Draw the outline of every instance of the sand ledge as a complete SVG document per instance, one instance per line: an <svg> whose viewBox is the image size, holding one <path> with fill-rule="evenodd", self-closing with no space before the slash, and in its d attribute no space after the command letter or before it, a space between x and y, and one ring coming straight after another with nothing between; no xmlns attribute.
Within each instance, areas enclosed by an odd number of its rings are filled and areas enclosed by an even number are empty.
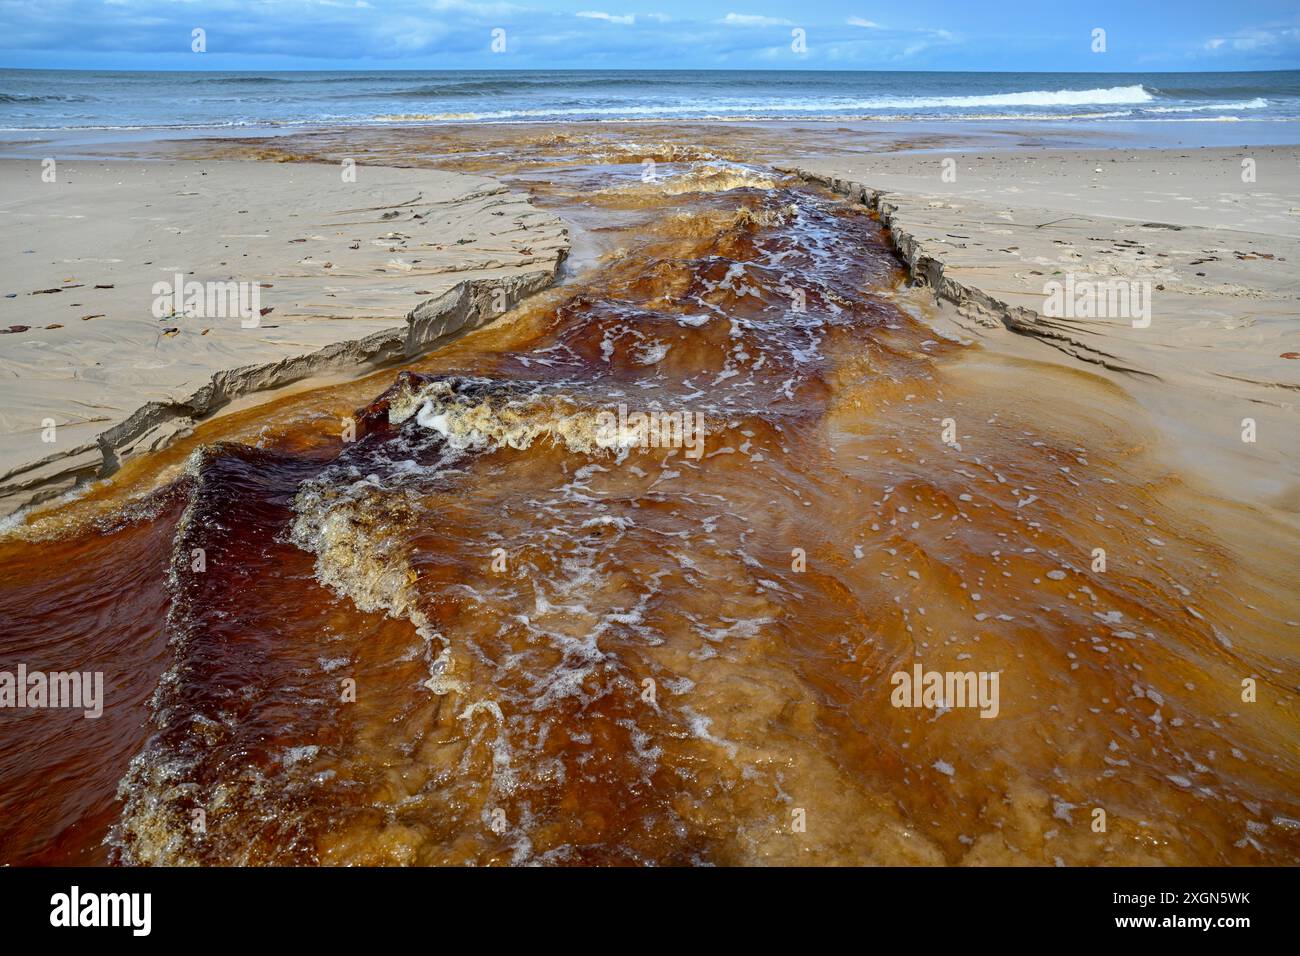
<svg viewBox="0 0 1300 956"><path fill-rule="evenodd" d="M913 277L927 285L957 330L999 351L1039 348L1031 358L1084 362L1124 388L1156 421L1176 459L1232 500L1269 505L1293 519L1300 515L1300 468L1295 457L1296 391L1300 389L1300 300L1293 274L1300 257L1300 208L1290 205L1300 190L1300 147L1251 150L1044 150L945 157L928 154L825 158L779 169L843 195L877 213ZM1150 322L1142 328L1127 317L1046 317L1044 284L1067 278L1144 282L1150 291ZM1260 183L1242 183L1240 159L1248 155L1259 159ZM1241 429L1246 418L1257 421L1258 441L1244 444ZM956 182L940 179L941 162L954 162Z"/></svg>
<svg viewBox="0 0 1300 956"><path fill-rule="evenodd" d="M7 162L0 194L0 220L11 226L0 253L16 270L8 276L0 328L21 330L0 337L0 516L49 500L89 480L107 478L132 457L158 450L237 398L319 375L366 371L425 353L482 324L553 282L568 251L568 232L562 221L491 178L436 171L366 167L348 184L334 165L239 163L63 163L58 184L43 183L35 163ZM159 321L150 312L152 284L175 271L200 281L247 280L265 284L267 312L259 328L241 328L238 320L172 316ZM41 440L50 419L58 426L53 444Z"/></svg>

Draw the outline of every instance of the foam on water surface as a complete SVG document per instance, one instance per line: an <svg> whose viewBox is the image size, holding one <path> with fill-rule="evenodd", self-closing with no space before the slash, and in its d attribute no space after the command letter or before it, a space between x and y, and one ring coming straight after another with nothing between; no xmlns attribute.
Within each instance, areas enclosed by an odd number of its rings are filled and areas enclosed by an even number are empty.
<svg viewBox="0 0 1300 956"><path fill-rule="evenodd" d="M968 347L934 335L876 223L837 199L754 168L719 190L720 146L659 150L692 170L644 183L638 149L564 137L539 139L491 159L486 143L462 162L549 181L540 199L587 224L602 252L562 287L375 386L339 386L356 403L357 441L339 443L334 419L305 402L251 443L212 443L160 503L118 534L168 541L166 647L146 706L150 737L129 747L109 842L119 862L434 864L1065 863L1296 862L1295 801L1294 714L1244 710L1224 691L1248 672L1282 686L1293 668L1274 640L1284 614L1264 575L1251 577L1132 445L1134 433L1100 421L1085 427L957 374ZM891 674L924 668L1001 673L997 719L964 708L910 709L891 705ZM642 413L699 413L707 424L702 454L601 437L599 415L621 407ZM1100 574L1088 563L1091 546L1125 557ZM1109 807L1109 831L1097 836L1083 808ZM940 439L945 417L960 421L959 442Z"/></svg>

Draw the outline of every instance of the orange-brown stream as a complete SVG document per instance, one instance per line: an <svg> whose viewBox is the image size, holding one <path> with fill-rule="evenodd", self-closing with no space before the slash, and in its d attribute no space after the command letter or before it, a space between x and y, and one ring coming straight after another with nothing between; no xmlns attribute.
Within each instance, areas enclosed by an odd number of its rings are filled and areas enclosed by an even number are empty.
<svg viewBox="0 0 1300 956"><path fill-rule="evenodd" d="M1194 493L1155 463L1126 398L1085 373L1056 371L1059 402L1034 400L1031 379L1048 375L942 338L921 317L882 229L858 208L721 151L687 144L611 146L614 137L521 137L499 144L425 131L406 135L352 133L282 141L278 157L419 162L498 173L581 226L573 276L507 317L410 366L231 414L0 544L0 665L105 671L107 706L99 721L60 711L0 712L0 863L429 864L1292 863L1299 861L1294 628L1285 569L1262 536L1251 551L1219 526L1256 519ZM997 709L894 706L892 675L924 671L999 673ZM597 416L618 407L704 417L704 449L607 446ZM342 443L338 423L357 409L358 441ZM1242 701L1242 679L1256 679L1257 701ZM264 147L222 144L224 156Z"/></svg>

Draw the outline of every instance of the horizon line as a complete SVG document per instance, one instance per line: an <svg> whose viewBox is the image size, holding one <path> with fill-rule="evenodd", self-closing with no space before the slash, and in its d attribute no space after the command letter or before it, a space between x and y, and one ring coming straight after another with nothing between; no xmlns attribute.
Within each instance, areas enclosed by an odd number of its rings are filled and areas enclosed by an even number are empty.
<svg viewBox="0 0 1300 956"><path fill-rule="evenodd" d="M0 71L33 72L142 73L379 73L456 73L475 72L498 73L699 73L703 72L736 73L978 73L1034 75L1143 75L1161 74L1178 75L1300 72L1300 66L1274 69L1166 70L1011 70L982 68L960 69L847 69L795 67L762 68L712 67L667 69L636 67L610 68L578 67L547 67L531 68L517 67L431 68L409 67L320 68L296 67L265 69L246 68L232 69L137 69L121 67L21 67L0 65Z"/></svg>

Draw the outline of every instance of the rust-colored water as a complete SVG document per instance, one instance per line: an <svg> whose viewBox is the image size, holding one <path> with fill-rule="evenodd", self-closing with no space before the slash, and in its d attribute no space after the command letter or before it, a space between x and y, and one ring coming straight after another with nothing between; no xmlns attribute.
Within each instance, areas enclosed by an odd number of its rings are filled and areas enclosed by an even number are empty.
<svg viewBox="0 0 1300 956"><path fill-rule="evenodd" d="M1004 360L941 338L921 317L881 229L860 211L707 143L619 144L614 136L424 133L311 136L282 142L280 158L357 156L487 171L527 186L580 227L573 277L504 319L415 364L227 416L0 547L4 664L105 670L109 702L100 721L50 712L0 713L0 841L4 862L739 864L762 863L1294 863L1299 859L1293 601L1285 544L1254 512L1207 500L1161 469L1140 415L1120 392L1091 376ZM925 670L1000 672L998 714L893 706L891 676L920 662ZM595 415L619 406L704 415L705 448L604 449L594 438ZM338 420L359 408L360 440L342 444ZM1257 679L1258 700L1241 700L1246 677Z"/></svg>

